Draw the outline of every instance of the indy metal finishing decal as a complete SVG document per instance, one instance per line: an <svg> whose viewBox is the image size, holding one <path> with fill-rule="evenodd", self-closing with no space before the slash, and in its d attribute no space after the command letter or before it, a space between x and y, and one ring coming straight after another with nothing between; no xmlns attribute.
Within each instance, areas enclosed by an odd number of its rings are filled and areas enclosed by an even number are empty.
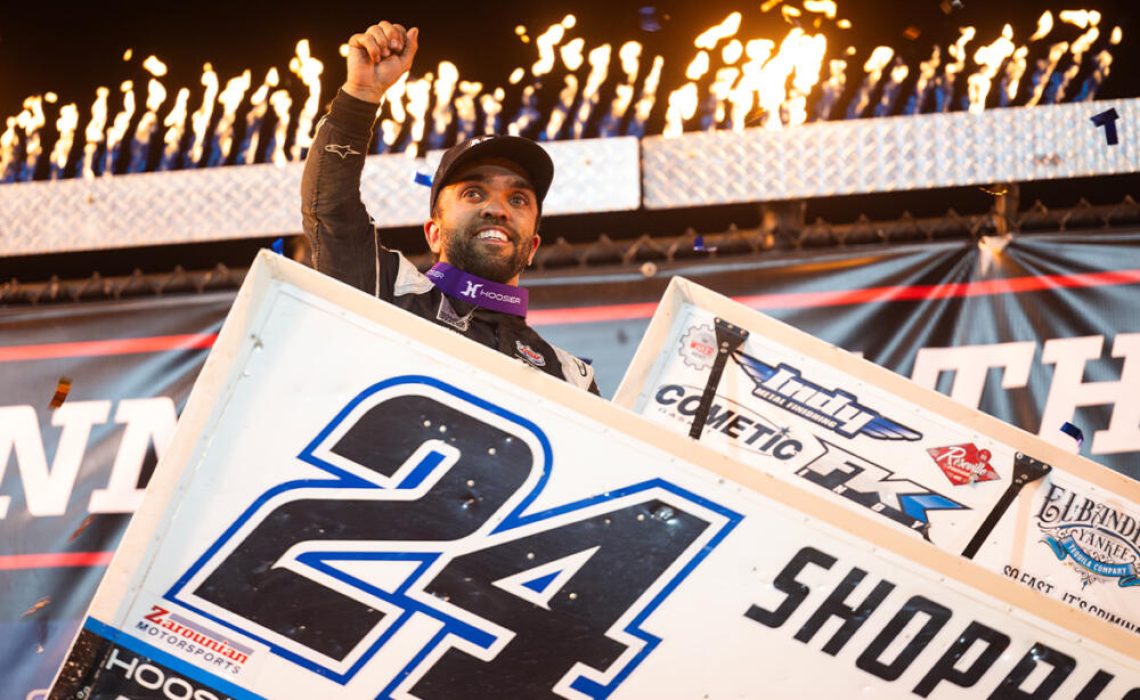
<svg viewBox="0 0 1140 700"><path fill-rule="evenodd" d="M916 441L922 439L922 434L859 403L856 396L840 389L829 390L804 378L799 369L783 363L773 366L744 353L738 353L733 357L755 385L752 395L848 438L862 435L876 440L903 441Z"/></svg>

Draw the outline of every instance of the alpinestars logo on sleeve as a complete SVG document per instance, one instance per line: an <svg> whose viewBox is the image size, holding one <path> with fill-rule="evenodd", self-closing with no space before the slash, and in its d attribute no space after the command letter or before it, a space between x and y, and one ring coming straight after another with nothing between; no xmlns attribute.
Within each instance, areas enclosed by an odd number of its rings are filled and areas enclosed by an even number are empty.
<svg viewBox="0 0 1140 700"><path fill-rule="evenodd" d="M336 154L343 160L349 155L361 155L360 151L357 151L350 145L327 144L324 151Z"/></svg>

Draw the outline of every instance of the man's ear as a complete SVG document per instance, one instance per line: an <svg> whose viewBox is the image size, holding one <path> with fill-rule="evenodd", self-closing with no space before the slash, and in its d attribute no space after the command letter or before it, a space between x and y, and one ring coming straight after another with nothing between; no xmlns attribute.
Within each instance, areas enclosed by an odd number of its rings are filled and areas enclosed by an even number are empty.
<svg viewBox="0 0 1140 700"><path fill-rule="evenodd" d="M541 242L541 237L536 233L532 239L532 245L530 253L529 253L527 265L530 266L533 262L533 260Z"/></svg>
<svg viewBox="0 0 1140 700"><path fill-rule="evenodd" d="M433 220L428 220L424 225L424 232L427 243L431 252L438 257L441 251L442 246L440 228Z"/></svg>

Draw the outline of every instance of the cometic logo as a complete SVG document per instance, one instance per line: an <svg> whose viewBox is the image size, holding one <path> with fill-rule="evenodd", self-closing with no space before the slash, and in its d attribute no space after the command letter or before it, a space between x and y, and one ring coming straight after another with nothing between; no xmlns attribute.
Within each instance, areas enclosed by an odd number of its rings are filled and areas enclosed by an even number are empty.
<svg viewBox="0 0 1140 700"><path fill-rule="evenodd" d="M746 354L739 353L734 356L739 365L755 384L753 395L819 425L849 438L862 435L878 440L899 440L914 441L922 438L922 434L883 416L871 409L858 403L854 395L839 389L828 390L803 378L798 369L782 363L774 367Z"/></svg>
<svg viewBox="0 0 1140 700"><path fill-rule="evenodd" d="M789 435L789 429L779 427L757 414L737 405L734 410L721 403L713 403L710 408L704 430L715 431L728 437L734 444L747 447L782 461L790 460L803 450L803 443ZM686 390L683 385L663 385L655 394L655 402L666 411L690 421L695 414L701 398L701 391L697 389Z"/></svg>

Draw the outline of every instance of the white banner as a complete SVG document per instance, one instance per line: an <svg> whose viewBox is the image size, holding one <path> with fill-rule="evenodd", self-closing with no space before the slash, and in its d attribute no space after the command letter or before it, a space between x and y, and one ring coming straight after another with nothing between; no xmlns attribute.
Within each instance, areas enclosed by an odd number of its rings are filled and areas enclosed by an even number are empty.
<svg viewBox="0 0 1140 700"><path fill-rule="evenodd" d="M701 435L701 442L793 486L826 496L846 511L924 537L946 551L962 554L993 511L1005 513L972 558L985 567L1133 632L1140 634L1140 484L1008 425L688 281L674 278L613 401L675 431L688 434L718 354L717 318L748 331L742 346L728 357ZM1048 464L1053 470L1038 480L1019 481L1014 473L1017 460Z"/></svg>
<svg viewBox="0 0 1140 700"><path fill-rule="evenodd" d="M51 697L220 698L808 697L836 696L972 698L982 693L1000 696L1140 698L1140 663L1132 635L884 526L833 508L830 502L670 433L633 414L281 258L264 253L252 269L55 686Z"/></svg>

